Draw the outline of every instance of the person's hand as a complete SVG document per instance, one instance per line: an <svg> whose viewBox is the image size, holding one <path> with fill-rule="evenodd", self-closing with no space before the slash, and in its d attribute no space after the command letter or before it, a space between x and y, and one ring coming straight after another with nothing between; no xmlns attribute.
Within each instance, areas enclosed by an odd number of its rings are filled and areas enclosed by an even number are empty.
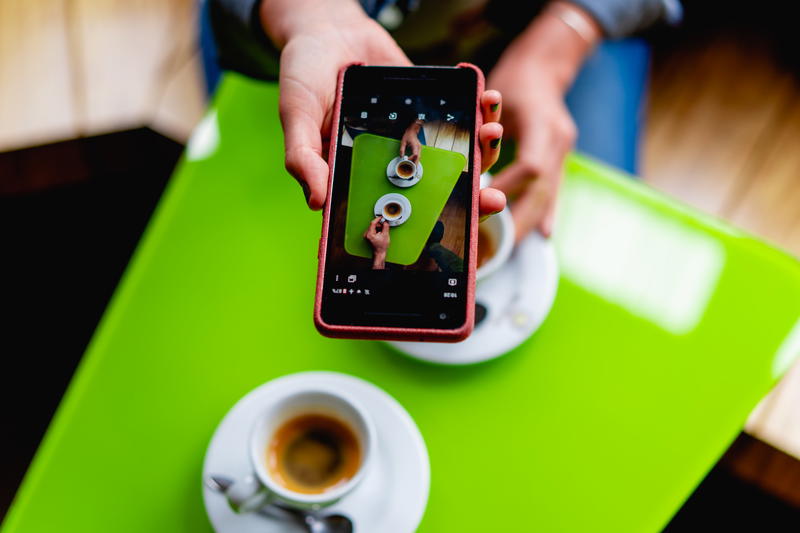
<svg viewBox="0 0 800 533"><path fill-rule="evenodd" d="M356 1L322 2L311 0L263 0L261 7L261 20L265 31L278 48L282 48L279 79L280 97L279 106L285 141L285 161L288 172L301 184L309 207L316 210L324 205L327 191L328 169L326 154L334 104L337 92L337 77L341 67L354 62L379 65L412 65L408 59L388 33L376 22L369 18Z"/></svg>
<svg viewBox="0 0 800 533"><path fill-rule="evenodd" d="M507 134L517 141L517 152L515 160L494 178L492 185L507 194L513 201L512 213L516 228L516 237L518 241L535 228L547 238L551 235L555 218L556 198L562 178L564 158L573 146L577 133L575 125L565 106L564 95L586 54L591 50L592 44L552 13L546 11L506 50L489 78L487 85L502 92ZM588 18L586 14L570 4L559 2L561 8L573 10Z"/></svg>
<svg viewBox="0 0 800 533"><path fill-rule="evenodd" d="M382 221L382 216L376 216L371 222L364 235L364 237L371 245L375 253L386 253L390 244L389 225L388 223Z"/></svg>
<svg viewBox="0 0 800 533"><path fill-rule="evenodd" d="M388 248L390 244L390 235L389 224L386 222L382 222L382 216L377 216L371 222L363 237L370 243L373 250L373 269L383 269L385 265L385 259Z"/></svg>
<svg viewBox="0 0 800 533"><path fill-rule="evenodd" d="M421 128L421 124L415 121L406 129L400 143L400 156L402 157L406 155L407 148L412 150L409 159L416 164L419 160L421 148L421 144L418 137L419 129Z"/></svg>
<svg viewBox="0 0 800 533"><path fill-rule="evenodd" d="M366 15L356 1L320 2L313 0L262 0L260 14L263 27L276 46L282 50L280 69L280 115L284 131L286 169L301 185L310 209L321 209L326 200L328 175L327 150L338 72L343 66L355 62L383 65L411 65L410 61L386 31ZM482 97L484 121L480 134L484 171L496 162L499 151L498 140L492 148L489 144L503 135L499 122L500 93L488 90ZM483 189L480 196L480 212L483 217L499 211L505 206L505 196L495 189Z"/></svg>

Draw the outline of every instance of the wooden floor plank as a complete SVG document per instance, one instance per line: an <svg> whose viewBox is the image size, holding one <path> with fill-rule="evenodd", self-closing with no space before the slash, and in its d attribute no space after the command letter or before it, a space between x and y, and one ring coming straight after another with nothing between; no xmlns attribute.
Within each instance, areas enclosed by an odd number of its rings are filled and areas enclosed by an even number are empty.
<svg viewBox="0 0 800 533"><path fill-rule="evenodd" d="M148 124L163 93L164 85L174 68L175 56L194 43L196 21L193 17L196 2L189 0L73 0L76 32L80 54L82 85L85 91L86 110L82 125L85 134L94 134Z"/></svg>
<svg viewBox="0 0 800 533"><path fill-rule="evenodd" d="M151 119L151 127L164 135L184 144L187 142L194 128L203 116L207 105L202 74L202 66L199 52L196 52L165 81L163 91L158 100Z"/></svg>
<svg viewBox="0 0 800 533"><path fill-rule="evenodd" d="M0 5L0 152L75 137L77 129L69 42L67 36L67 0L1 0Z"/></svg>
<svg viewBox="0 0 800 533"><path fill-rule="evenodd" d="M463 154L469 160L470 138L471 134L468 130L460 129L456 131L452 149L452 150ZM464 166L463 171L467 171L469 165L469 161L467 161Z"/></svg>
<svg viewBox="0 0 800 533"><path fill-rule="evenodd" d="M800 151L797 146L800 141L800 97L796 96L781 114L781 120L774 125L770 133L768 142L763 143L763 154L757 167L750 169L752 174L748 176L747 184L725 214L733 222L787 249L800 257L800 247L790 239L800 221ZM795 94L800 96L800 88L795 87Z"/></svg>
<svg viewBox="0 0 800 533"><path fill-rule="evenodd" d="M440 126L436 140L434 144L435 147L447 150L453 150L453 145L457 131L455 124L447 122L442 122Z"/></svg>
<svg viewBox="0 0 800 533"><path fill-rule="evenodd" d="M707 212L721 215L748 176L743 173L765 135L769 135L774 123L780 120L785 101L794 95L790 76L782 72L756 52L737 42L722 39L703 43L699 49L670 57L661 65L657 65L652 87L644 149L644 178L649 184Z"/></svg>
<svg viewBox="0 0 800 533"><path fill-rule="evenodd" d="M769 408L752 416L748 419L747 429L749 433L800 460L800 364L795 364L789 372L765 401Z"/></svg>

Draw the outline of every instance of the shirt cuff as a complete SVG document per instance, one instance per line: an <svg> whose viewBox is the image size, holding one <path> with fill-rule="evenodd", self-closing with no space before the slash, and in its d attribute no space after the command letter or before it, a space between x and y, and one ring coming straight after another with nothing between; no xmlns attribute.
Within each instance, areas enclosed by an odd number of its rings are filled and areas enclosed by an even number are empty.
<svg viewBox="0 0 800 533"><path fill-rule="evenodd" d="M607 38L620 38L630 35L646 28L656 22L663 21L672 24L680 22L682 15L682 7L679 0L568 0L572 3L588 12L597 22Z"/></svg>

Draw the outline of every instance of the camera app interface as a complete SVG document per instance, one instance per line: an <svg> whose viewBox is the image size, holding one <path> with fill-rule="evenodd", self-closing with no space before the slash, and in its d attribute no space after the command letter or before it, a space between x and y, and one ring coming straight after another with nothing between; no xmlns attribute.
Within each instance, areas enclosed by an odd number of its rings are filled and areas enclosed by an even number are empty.
<svg viewBox="0 0 800 533"><path fill-rule="evenodd" d="M323 297L323 319L330 324L454 329L464 324L472 184L472 171L476 78L471 69L353 67L346 73L333 185L330 223Z"/></svg>

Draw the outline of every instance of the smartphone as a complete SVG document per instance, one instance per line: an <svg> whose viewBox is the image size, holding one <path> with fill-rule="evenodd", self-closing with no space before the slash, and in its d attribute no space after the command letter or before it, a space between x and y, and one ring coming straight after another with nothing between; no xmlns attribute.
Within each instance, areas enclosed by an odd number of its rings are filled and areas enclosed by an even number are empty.
<svg viewBox="0 0 800 533"><path fill-rule="evenodd" d="M474 294L476 266L480 156L477 131L481 124L479 98L484 86L482 73L476 66L463 64L453 67L391 67L352 65L341 71L329 147L330 176L319 250L319 264L315 309L315 325L326 336L373 339L453 342L465 339L472 331L474 320Z"/></svg>

